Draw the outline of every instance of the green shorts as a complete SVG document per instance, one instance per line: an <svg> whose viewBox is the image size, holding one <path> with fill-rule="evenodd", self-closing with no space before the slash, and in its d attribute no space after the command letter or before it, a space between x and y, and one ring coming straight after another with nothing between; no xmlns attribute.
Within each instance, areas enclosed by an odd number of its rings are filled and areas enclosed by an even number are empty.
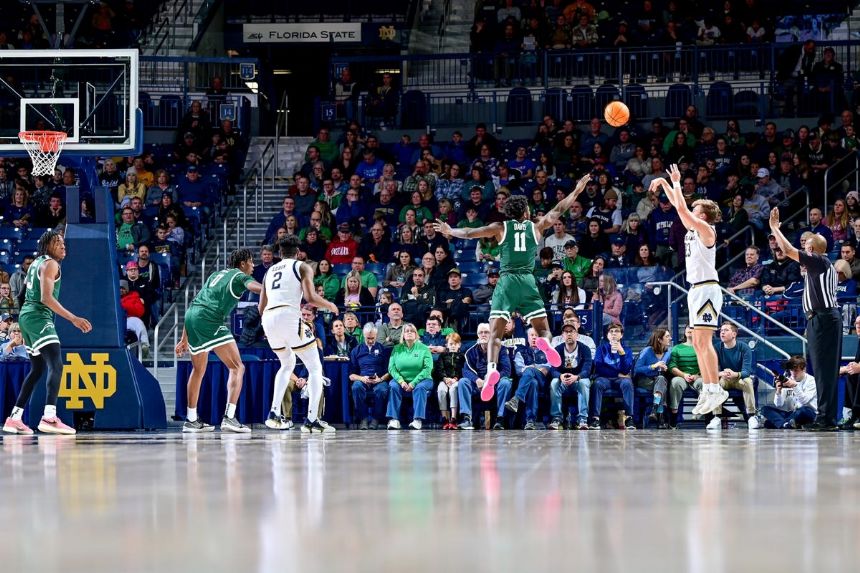
<svg viewBox="0 0 860 573"><path fill-rule="evenodd" d="M526 323L536 318L546 317L547 313L533 274L502 274L493 293L491 307L490 318L502 318L510 322L512 313L519 312Z"/></svg>
<svg viewBox="0 0 860 573"><path fill-rule="evenodd" d="M32 311L28 312L25 308L19 316L19 324L27 353L34 356L39 354L40 349L49 344L59 344L60 342L55 329L53 312L47 313L39 311Z"/></svg>
<svg viewBox="0 0 860 573"><path fill-rule="evenodd" d="M196 309L192 307L187 311L184 324L189 346L190 354L195 355L210 351L219 346L231 343L235 343L235 339L223 320L215 320L202 314Z"/></svg>

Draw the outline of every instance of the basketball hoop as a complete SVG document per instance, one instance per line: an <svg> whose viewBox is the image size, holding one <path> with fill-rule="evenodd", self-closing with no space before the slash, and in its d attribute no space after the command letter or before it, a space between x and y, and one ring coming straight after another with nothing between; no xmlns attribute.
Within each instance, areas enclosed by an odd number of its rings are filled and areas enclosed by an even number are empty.
<svg viewBox="0 0 860 573"><path fill-rule="evenodd" d="M19 139L29 154L33 164L32 175L36 176L53 175L55 167L64 144L68 136L65 132L51 131L24 131L19 133Z"/></svg>

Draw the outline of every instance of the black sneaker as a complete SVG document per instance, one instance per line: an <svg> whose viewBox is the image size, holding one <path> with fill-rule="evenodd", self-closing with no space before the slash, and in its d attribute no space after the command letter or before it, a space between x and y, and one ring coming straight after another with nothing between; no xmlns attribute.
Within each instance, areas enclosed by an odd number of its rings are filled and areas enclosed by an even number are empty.
<svg viewBox="0 0 860 573"><path fill-rule="evenodd" d="M636 430L636 427L634 422L632 416L627 416L624 421L624 425L623 429L626 430Z"/></svg>
<svg viewBox="0 0 860 573"><path fill-rule="evenodd" d="M497 420L494 425L493 424L492 430L505 430L505 427L503 422L501 419L497 419Z"/></svg>
<svg viewBox="0 0 860 573"><path fill-rule="evenodd" d="M849 419L844 421L837 427L841 431L850 431L852 432L856 430L855 424L857 424L858 420L854 418Z"/></svg>
<svg viewBox="0 0 860 573"><path fill-rule="evenodd" d="M525 424L523 429L526 430L535 430L536 426L534 420L527 420Z"/></svg>
<svg viewBox="0 0 860 573"><path fill-rule="evenodd" d="M363 419L359 425L359 430L368 430L369 428L369 423L368 419Z"/></svg>
<svg viewBox="0 0 860 573"><path fill-rule="evenodd" d="M599 418L592 418L589 422L588 426L589 430L601 430L601 426Z"/></svg>
<svg viewBox="0 0 860 573"><path fill-rule="evenodd" d="M467 415L463 415L462 420L457 426L458 429L463 430L474 430L473 422L472 421L471 416Z"/></svg>
<svg viewBox="0 0 860 573"><path fill-rule="evenodd" d="M548 426L550 430L560 430L562 427L562 423L561 419L557 418L553 418Z"/></svg>
<svg viewBox="0 0 860 573"><path fill-rule="evenodd" d="M813 423L803 426L803 431L816 432L833 432L838 431L838 427L834 425L825 422L817 421Z"/></svg>
<svg viewBox="0 0 860 573"><path fill-rule="evenodd" d="M519 406L520 400L515 396L508 400L505 404L505 409L513 413L517 413Z"/></svg>
<svg viewBox="0 0 860 573"><path fill-rule="evenodd" d="M207 424L203 422L199 419L193 422L187 421L183 424L182 429L182 433L203 433L210 432L214 431L214 426Z"/></svg>

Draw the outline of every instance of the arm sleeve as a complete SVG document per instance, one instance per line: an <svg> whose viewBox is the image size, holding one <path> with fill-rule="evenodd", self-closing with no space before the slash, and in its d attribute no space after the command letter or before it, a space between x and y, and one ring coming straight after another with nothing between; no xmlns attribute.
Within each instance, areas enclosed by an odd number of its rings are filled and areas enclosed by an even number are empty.
<svg viewBox="0 0 860 573"><path fill-rule="evenodd" d="M807 267L807 269L812 271L817 274L825 272L827 268L827 266L831 264L828 259L821 255L810 255L801 250L798 250L799 259L799 263Z"/></svg>
<svg viewBox="0 0 860 573"><path fill-rule="evenodd" d="M742 360L742 366L740 374L740 378L746 378L752 375L752 351L749 346L744 343L741 348Z"/></svg>
<svg viewBox="0 0 860 573"><path fill-rule="evenodd" d="M517 351L515 355L514 362L514 369L517 374L521 376L525 368L525 361L520 351Z"/></svg>
<svg viewBox="0 0 860 573"><path fill-rule="evenodd" d="M653 351L650 347L646 347L640 354L635 364L634 373L636 375L651 377L655 377L657 375L656 371L651 368L650 364L657 361L651 359L653 355Z"/></svg>
<svg viewBox="0 0 860 573"><path fill-rule="evenodd" d="M668 362L667 366L670 372L672 368L677 368L678 366L677 358L677 354L675 350L673 349L670 354L669 362Z"/></svg>
<svg viewBox="0 0 860 573"><path fill-rule="evenodd" d="M801 387L800 384L796 390L796 400L799 406L805 406L817 396L817 388L815 380L812 376L807 375L807 379Z"/></svg>
<svg viewBox="0 0 860 573"><path fill-rule="evenodd" d="M620 368L620 372L625 375L630 374L633 366L633 354L631 349L628 346L624 345L622 347L626 353L621 357Z"/></svg>
<svg viewBox="0 0 860 573"><path fill-rule="evenodd" d="M433 362L431 353L429 349L425 347L422 352L422 368L414 379L409 383L414 387L420 382L426 379L432 379Z"/></svg>
<svg viewBox="0 0 860 573"><path fill-rule="evenodd" d="M781 408L784 405L785 401L785 392L783 388L783 391L778 393L774 393L774 404L777 408Z"/></svg>
<svg viewBox="0 0 860 573"><path fill-rule="evenodd" d="M592 369L593 364L592 355L590 350L587 346L583 345L577 345L581 348L580 352L581 362L580 377L590 377Z"/></svg>

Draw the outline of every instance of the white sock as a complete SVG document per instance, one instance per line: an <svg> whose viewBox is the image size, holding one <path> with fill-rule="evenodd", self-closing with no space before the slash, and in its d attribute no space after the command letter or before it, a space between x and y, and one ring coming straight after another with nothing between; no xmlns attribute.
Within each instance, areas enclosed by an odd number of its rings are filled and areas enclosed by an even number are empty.
<svg viewBox="0 0 860 573"><path fill-rule="evenodd" d="M225 415L229 418L235 418L236 404L232 404L228 403L226 409Z"/></svg>
<svg viewBox="0 0 860 573"><path fill-rule="evenodd" d="M14 407L12 410L10 417L11 418L15 420L22 420L23 413L24 409L19 407Z"/></svg>
<svg viewBox="0 0 860 573"><path fill-rule="evenodd" d="M48 405L46 405L44 409L44 413L43 417L46 418L52 418L56 417L56 406Z"/></svg>
<svg viewBox="0 0 860 573"><path fill-rule="evenodd" d="M197 408L187 408L187 414L186 418L188 422L194 422L198 420Z"/></svg>
<svg viewBox="0 0 860 573"><path fill-rule="evenodd" d="M497 366L495 362L488 362L487 367L487 371L493 371L497 370Z"/></svg>

